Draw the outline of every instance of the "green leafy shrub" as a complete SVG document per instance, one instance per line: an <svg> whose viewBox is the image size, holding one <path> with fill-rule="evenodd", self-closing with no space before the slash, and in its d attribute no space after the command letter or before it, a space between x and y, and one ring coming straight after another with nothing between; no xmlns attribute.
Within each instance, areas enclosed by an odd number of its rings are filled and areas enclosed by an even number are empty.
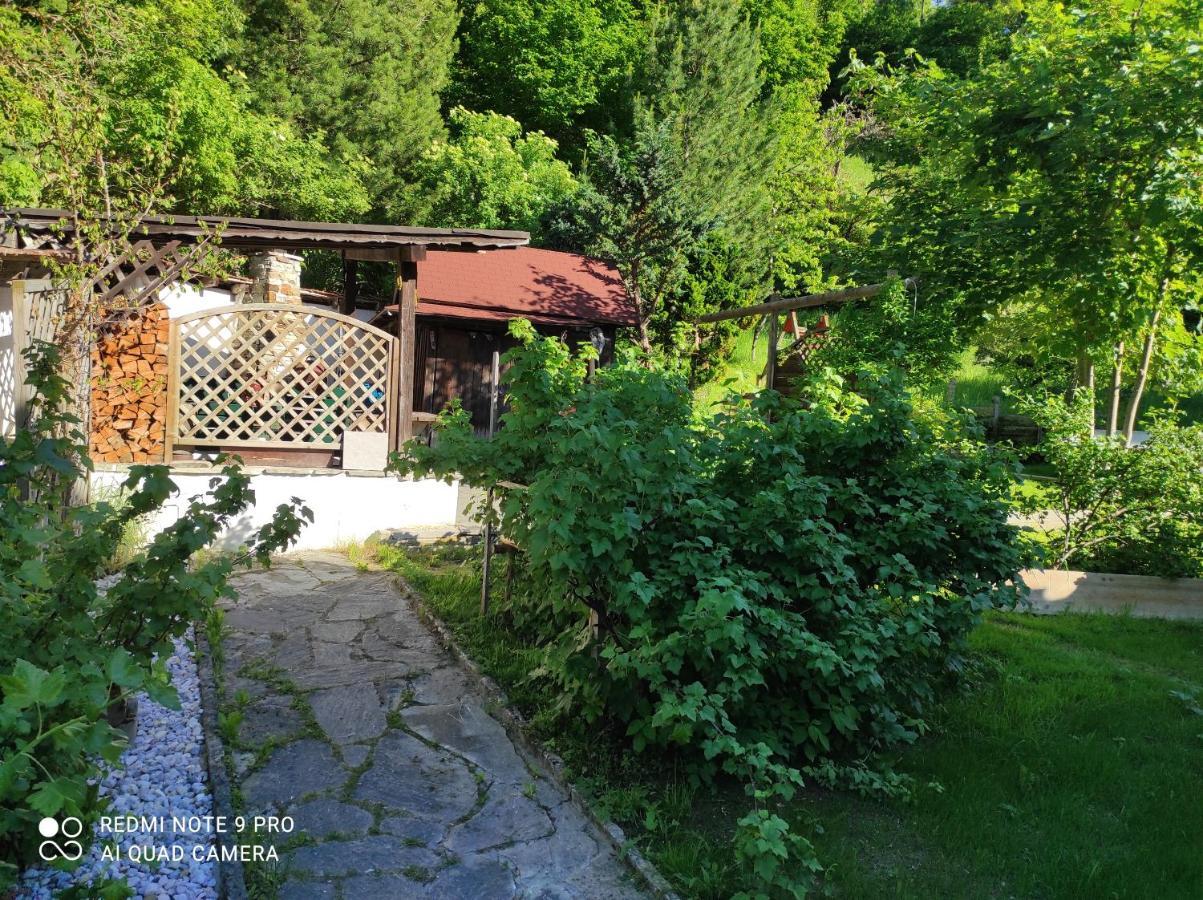
<svg viewBox="0 0 1203 900"><path fill-rule="evenodd" d="M573 715L621 720L635 750L671 748L704 780L722 773L744 780L759 803L736 834L738 852L763 890L789 894L804 890L814 851L768 808L810 776L823 783L852 783L865 792L898 789L898 779L868 762L878 751L916 739L940 677L959 666L963 639L985 609L1017 599L1012 580L1020 563L1013 529L1006 524L1007 467L980 444L916 420L897 376L862 374L854 394L829 375L814 382L805 405L767 391L704 420L696 416L683 381L638 367L606 367L586 382L584 362L555 340L538 338L527 323L515 323L523 345L508 353L507 412L494 441L476 439L463 410L443 414L436 448L414 446L393 464L400 471L462 477L479 486L515 481L527 489L502 489L501 530L526 550L533 581L546 584L547 621L560 627L547 637L546 663L534 676L552 683ZM582 604L592 611L598 639L584 617Z"/></svg>
<svg viewBox="0 0 1203 900"><path fill-rule="evenodd" d="M1046 562L1054 567L1173 577L1203 577L1203 425L1184 427L1165 417L1155 419L1145 443L1129 448L1124 437L1093 436L1089 402L1070 405L1057 396L1036 403L1028 400L1024 409L1046 429L1040 450L1056 476L1050 498L1059 527L1048 545ZM1025 498L1025 512L1039 513L1050 505L1048 492Z"/></svg>
<svg viewBox="0 0 1203 900"><path fill-rule="evenodd" d="M68 500L72 484L90 468L78 422L67 410L67 384L57 372L58 351L49 344L35 344L29 355L29 381L36 395L34 420L11 441L0 440L0 635L0 826L0 895L11 883L19 867L35 859L38 820L44 816L76 816L90 823L102 809L94 778L100 761L116 762L124 746L125 736L107 722L108 714L140 690L167 706L177 703L164 663L173 641L205 613L222 593L232 569L289 546L311 514L295 497L252 537L242 555L211 556L201 564L193 558L254 500L249 479L236 464L227 464L206 495L190 500L185 514L121 567L117 581L101 594L94 582L113 558L131 522L160 508L175 491L165 466L131 466L120 507L106 501L72 507Z"/></svg>
<svg viewBox="0 0 1203 900"><path fill-rule="evenodd" d="M955 369L962 347L948 308L923 295L921 288L909 289L900 278L891 277L878 295L868 300L847 304L831 315L831 339L821 344L808 360L808 365L818 368L828 367L842 374L855 373L865 366L884 365L902 368L911 382L922 380L928 384L943 381Z"/></svg>

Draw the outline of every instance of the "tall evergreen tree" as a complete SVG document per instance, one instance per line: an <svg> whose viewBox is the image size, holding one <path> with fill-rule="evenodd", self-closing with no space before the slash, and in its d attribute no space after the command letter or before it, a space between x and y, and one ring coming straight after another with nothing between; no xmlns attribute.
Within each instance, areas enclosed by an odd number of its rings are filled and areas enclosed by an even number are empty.
<svg viewBox="0 0 1203 900"><path fill-rule="evenodd" d="M246 40L236 64L247 72L261 108L293 122L304 133L321 132L332 156L351 162L365 160L374 216L386 218L397 213L399 196L417 158L444 132L439 96L447 84L459 12L453 0L244 0L247 13Z"/></svg>
<svg viewBox="0 0 1203 900"><path fill-rule="evenodd" d="M640 347L672 359L681 356L683 331L693 332L671 303L688 276L688 262L704 252L707 241L725 240L753 259L760 250L751 248L767 210L766 179L773 166L774 143L762 94L759 37L737 0L682 0L671 15L654 22L644 74L646 93L635 96L629 142L595 134L590 140L585 189L574 223L579 244L615 262L638 309Z"/></svg>

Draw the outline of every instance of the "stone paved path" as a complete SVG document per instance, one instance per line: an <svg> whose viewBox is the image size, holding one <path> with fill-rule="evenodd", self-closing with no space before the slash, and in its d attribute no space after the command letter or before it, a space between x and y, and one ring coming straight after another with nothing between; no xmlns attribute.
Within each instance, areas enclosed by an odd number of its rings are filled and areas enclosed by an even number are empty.
<svg viewBox="0 0 1203 900"><path fill-rule="evenodd" d="M279 897L366 900L405 898L636 898L642 896L611 849L555 785L528 767L499 723L488 715L474 679L461 670L419 619L386 573L359 571L338 554L306 554L236 578L239 599L227 603L223 710L241 712L233 754L246 814L281 812L295 818L296 834L278 841L286 880Z"/></svg>

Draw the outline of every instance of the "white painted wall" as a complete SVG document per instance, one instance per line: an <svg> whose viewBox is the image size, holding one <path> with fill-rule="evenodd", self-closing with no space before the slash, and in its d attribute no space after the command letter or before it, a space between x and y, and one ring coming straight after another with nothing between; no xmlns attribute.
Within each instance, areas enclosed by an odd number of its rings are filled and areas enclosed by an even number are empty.
<svg viewBox="0 0 1203 900"><path fill-rule="evenodd" d="M200 288L187 283L175 282L161 289L159 297L166 307L171 318L177 318L187 314L229 305L233 303L231 291L222 289Z"/></svg>
<svg viewBox="0 0 1203 900"><path fill-rule="evenodd" d="M361 475L333 470L301 470L287 474L278 469L256 472L251 476L257 502L219 539L218 548L234 550L269 519L277 506L297 496L314 512L314 522L304 528L295 549L327 549L347 541L360 541L381 530L454 525L458 511L458 484L448 484L431 479L402 480L392 477ZM150 533L156 533L177 520L193 496L207 492L213 472L174 469L171 476L179 491L150 523ZM115 492L127 475L125 469L113 467L92 473L92 497L105 490Z"/></svg>

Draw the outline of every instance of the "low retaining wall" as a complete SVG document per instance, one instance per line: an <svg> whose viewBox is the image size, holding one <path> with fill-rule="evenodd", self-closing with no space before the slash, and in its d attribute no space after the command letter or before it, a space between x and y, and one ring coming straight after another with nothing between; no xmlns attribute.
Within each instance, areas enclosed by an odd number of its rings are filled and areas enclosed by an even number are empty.
<svg viewBox="0 0 1203 900"><path fill-rule="evenodd" d="M1031 592L1032 613L1051 614L1068 611L1084 612L1091 611L1130 614L1134 616L1174 619L1203 619L1203 579L1176 579L1145 576L1087 572L1068 570L1024 570L1021 575Z"/></svg>
<svg viewBox="0 0 1203 900"><path fill-rule="evenodd" d="M216 545L221 549L235 549L269 519L277 506L297 496L313 511L314 521L302 530L296 550L333 548L341 543L364 540L377 531L388 529L427 528L434 526L454 527L459 510L458 483L448 484L432 479L408 480L380 473L319 469L259 468L248 466L256 499L255 505L236 521ZM218 469L173 467L171 476L179 491L148 525L151 535L174 523L185 510L191 497L209 491L209 482ZM125 466L98 466L91 479L92 497L106 491L114 493L129 474Z"/></svg>

